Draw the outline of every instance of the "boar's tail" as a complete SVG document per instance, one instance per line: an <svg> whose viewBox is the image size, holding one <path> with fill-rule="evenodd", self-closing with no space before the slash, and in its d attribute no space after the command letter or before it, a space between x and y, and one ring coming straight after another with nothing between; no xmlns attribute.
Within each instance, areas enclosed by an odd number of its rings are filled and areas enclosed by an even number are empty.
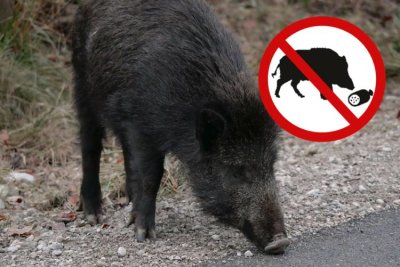
<svg viewBox="0 0 400 267"><path fill-rule="evenodd" d="M276 68L275 72L271 74L273 78L274 78L277 73L277 71L280 67L280 62Z"/></svg>

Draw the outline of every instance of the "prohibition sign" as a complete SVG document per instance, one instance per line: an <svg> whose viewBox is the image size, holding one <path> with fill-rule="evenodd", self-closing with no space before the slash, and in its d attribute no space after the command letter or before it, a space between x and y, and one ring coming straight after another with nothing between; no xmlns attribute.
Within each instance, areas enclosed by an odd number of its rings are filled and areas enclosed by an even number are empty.
<svg viewBox="0 0 400 267"><path fill-rule="evenodd" d="M332 17L318 16L300 20L288 26L273 39L267 48L261 61L259 72L259 85L261 98L266 109L277 124L290 133L300 138L311 141L326 142L338 140L350 136L362 128L370 121L377 111L383 98L385 86L385 69L383 60L378 49L369 36L356 26L344 20ZM373 95L368 106L364 112L358 116L338 97L318 74L296 50L287 40L295 34L305 29L321 26L332 27L343 31L349 34L358 40L368 53L372 60L376 78L375 86ZM286 56L319 91L327 99L325 105L331 105L347 122L347 126L329 131L313 131L295 124L286 118L277 107L270 93L269 83L272 78L270 72L272 59L279 49L286 55ZM359 89L355 83L356 90Z"/></svg>

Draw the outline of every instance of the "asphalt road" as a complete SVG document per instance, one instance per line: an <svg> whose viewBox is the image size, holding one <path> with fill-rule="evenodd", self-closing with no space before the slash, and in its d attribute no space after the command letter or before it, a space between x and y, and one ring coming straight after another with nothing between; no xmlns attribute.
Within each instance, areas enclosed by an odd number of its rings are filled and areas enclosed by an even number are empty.
<svg viewBox="0 0 400 267"><path fill-rule="evenodd" d="M258 254L251 258L236 257L225 259L225 263L221 261L209 263L203 266L244 266L248 267L253 266L261 266L265 267L272 266L276 267L283 266L287 267L292 266L337 266L366 267L370 266L389 267L400 266L400 209L385 211L373 214L361 219L346 223L334 228L325 229L314 235L305 236L299 241L291 246L284 255L271 257L266 255Z"/></svg>

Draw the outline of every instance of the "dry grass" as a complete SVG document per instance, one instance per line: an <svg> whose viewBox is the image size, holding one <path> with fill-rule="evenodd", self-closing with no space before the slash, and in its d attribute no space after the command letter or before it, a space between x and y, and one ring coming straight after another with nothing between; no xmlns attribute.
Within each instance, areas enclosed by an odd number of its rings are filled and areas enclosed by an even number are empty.
<svg viewBox="0 0 400 267"><path fill-rule="evenodd" d="M6 24L2 26L0 33L0 133L6 131L10 140L0 140L0 179L13 168L31 168L39 179L35 186L28 188L20 187L26 197L32 197L32 202L42 203L45 208L66 204L69 208L68 199L76 197L80 178L79 157L76 134L76 122L72 105L71 73L69 60L68 35L77 1L57 0L15 0L14 17ZM387 70L392 82L398 82L400 67L400 8L398 2L394 0L379 1L367 0L336 1L320 0L209 0L226 25L235 31L251 68L256 76L259 61L268 42L276 33L292 22L311 15L330 15L342 17L356 24L370 34L381 50L386 64ZM123 190L124 178L122 159L119 147L114 138L109 138L104 150L101 173L105 201L109 203L124 196ZM184 174L175 159L171 158L166 161L166 174L162 183L161 194L170 194L181 190Z"/></svg>
<svg viewBox="0 0 400 267"><path fill-rule="evenodd" d="M28 166L35 166L45 164L64 164L72 154L71 144L74 138L74 121L71 109L71 97L70 72L66 65L65 58L69 57L66 47L66 38L44 22L42 13L47 2L43 0L39 1L16 1L14 16L9 23L3 25L0 37L0 101L4 104L0 105L0 130L7 130L10 137L6 150L11 151L17 150L26 156L26 162Z"/></svg>

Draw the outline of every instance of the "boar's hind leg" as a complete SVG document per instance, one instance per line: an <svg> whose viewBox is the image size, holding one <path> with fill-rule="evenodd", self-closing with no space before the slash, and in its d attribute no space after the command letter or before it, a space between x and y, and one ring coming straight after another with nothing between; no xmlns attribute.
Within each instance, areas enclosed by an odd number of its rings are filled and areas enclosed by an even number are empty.
<svg viewBox="0 0 400 267"><path fill-rule="evenodd" d="M304 94L303 96L299 90L298 91L297 85L298 85L300 81L298 80L292 80L291 85L293 88L295 92L299 97L303 98L304 96Z"/></svg>
<svg viewBox="0 0 400 267"><path fill-rule="evenodd" d="M280 98L280 97L279 93L282 86L284 84L289 81L287 80L285 80L281 78L277 81L277 87L275 91L275 96L279 98Z"/></svg>
<svg viewBox="0 0 400 267"><path fill-rule="evenodd" d="M130 135L128 130L125 134L126 138L122 136L121 140L124 156L126 175L126 191L129 199L132 203L133 207L128 225L135 223L136 240L143 241L147 238L155 238L155 220L156 198L163 172L164 154L160 152L149 144L152 144L134 134Z"/></svg>
<svg viewBox="0 0 400 267"><path fill-rule="evenodd" d="M81 198L80 205L84 212L89 223L93 225L97 223L101 223L102 218L101 209L101 191L99 179L99 169L102 146L102 139L104 135L104 128L97 124L95 119L91 112L87 110L87 107L81 106L78 105L78 110L80 125L80 129L81 149L82 157L83 179L81 185Z"/></svg>

